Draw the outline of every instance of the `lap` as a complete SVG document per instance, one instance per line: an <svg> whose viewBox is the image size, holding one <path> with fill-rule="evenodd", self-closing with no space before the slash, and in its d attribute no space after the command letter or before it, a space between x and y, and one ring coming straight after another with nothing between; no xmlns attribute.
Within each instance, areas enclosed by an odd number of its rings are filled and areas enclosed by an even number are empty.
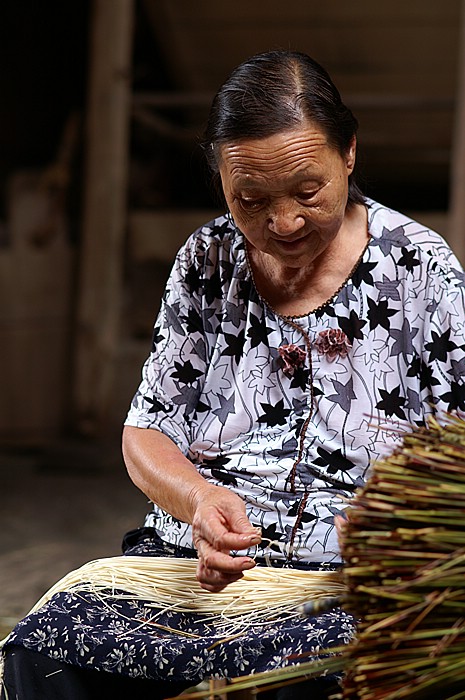
<svg viewBox="0 0 465 700"><path fill-rule="evenodd" d="M6 651L4 674L0 696L0 700L9 700L14 697L23 700L98 700L108 697L112 700L126 700L133 697L139 700L159 700L174 697L189 687L188 683L138 679L91 669L83 669L18 646L11 645ZM320 700L328 698L339 690L336 682L322 678L288 686L275 691L271 690L261 694L264 700L306 700L310 697Z"/></svg>
<svg viewBox="0 0 465 700"><path fill-rule="evenodd" d="M92 669L83 669L51 658L43 654L17 646L11 646L6 650L4 673L0 700L10 700L17 697L23 700L101 700L106 697L115 700L126 700L131 697L140 700L160 700L177 695L190 686L188 683L174 682L167 682L133 678Z"/></svg>
<svg viewBox="0 0 465 700"><path fill-rule="evenodd" d="M97 669L96 683L101 682L123 684L127 681L155 682L158 686L168 680L191 686L208 677L234 677L271 670L319 657L319 652L350 642L356 627L353 618L339 608L310 619L300 617L269 622L265 625L253 623L233 634L227 629L218 629L218 622L212 624L202 615L155 609L145 601L113 591L109 597L70 589L57 594L36 612L28 616L17 625L9 639L11 649L21 647L56 662L65 663L64 670L77 674L79 670ZM124 553L136 556L186 556L185 552L165 551L150 531L137 532L136 542L131 534L126 544Z"/></svg>

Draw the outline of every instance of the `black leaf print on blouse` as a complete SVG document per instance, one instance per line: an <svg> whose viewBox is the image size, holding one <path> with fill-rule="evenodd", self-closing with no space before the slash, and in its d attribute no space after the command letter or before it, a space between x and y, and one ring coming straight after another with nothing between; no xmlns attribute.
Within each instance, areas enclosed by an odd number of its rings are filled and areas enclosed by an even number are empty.
<svg viewBox="0 0 465 700"><path fill-rule="evenodd" d="M303 524L311 522L317 520L317 516L310 513L304 511L300 516L299 520L298 529L303 529ZM300 501L296 501L287 512L287 515L291 517L297 517L299 514Z"/></svg>
<svg viewBox="0 0 465 700"><path fill-rule="evenodd" d="M191 384L195 382L201 375L202 377L203 372L195 369L189 359L187 362L181 363L174 361L175 371L171 373L171 377L178 380L182 383L187 384Z"/></svg>
<svg viewBox="0 0 465 700"><path fill-rule="evenodd" d="M285 537L284 533L278 531L276 523L273 523L266 527L262 527L262 541L256 546L260 549L265 549L269 548L280 553L281 549L278 545L272 543L281 541Z"/></svg>
<svg viewBox="0 0 465 700"><path fill-rule="evenodd" d="M296 420L296 421L290 429L290 430L295 431L296 437L299 437L302 431L305 421L302 417Z"/></svg>
<svg viewBox="0 0 465 700"><path fill-rule="evenodd" d="M216 223L214 229L215 237L217 236L218 238L222 240L227 235L230 233L231 227L230 221L227 219L222 223L220 224Z"/></svg>
<svg viewBox="0 0 465 700"><path fill-rule="evenodd" d="M294 370L294 373L291 379L290 387L305 390L308 385L310 372L309 370L303 367L299 367Z"/></svg>
<svg viewBox="0 0 465 700"><path fill-rule="evenodd" d="M233 486L237 487L238 483L234 475L227 471L221 471L217 469L212 469L211 472L212 476L222 483L226 485Z"/></svg>
<svg viewBox="0 0 465 700"><path fill-rule="evenodd" d="M238 281L237 290L237 299L240 301L250 302L248 301L252 299L253 287L251 280L246 279Z"/></svg>
<svg viewBox="0 0 465 700"><path fill-rule="evenodd" d="M181 323L180 308L179 301L171 305L166 305L165 313L168 325L177 333L182 336L185 336L185 330Z"/></svg>
<svg viewBox="0 0 465 700"><path fill-rule="evenodd" d="M445 393L446 394L441 395L441 399L446 402L448 402L448 412L458 410L465 411L465 385L452 381L450 387L450 391Z"/></svg>
<svg viewBox="0 0 465 700"><path fill-rule="evenodd" d="M222 284L227 283L228 280L232 279L235 266L235 263L228 260L220 260L219 263L222 273L221 277L222 279Z"/></svg>
<svg viewBox="0 0 465 700"><path fill-rule="evenodd" d="M413 272L415 266L420 265L420 261L416 258L416 253L415 249L409 250L403 246L401 250L402 254L398 261L398 265L406 268L408 272Z"/></svg>
<svg viewBox="0 0 465 700"><path fill-rule="evenodd" d="M420 390L428 389L432 387L440 384L440 382L434 375L434 371L432 367L423 361L420 357L416 356L412 361L406 375L410 377L418 376L420 380Z"/></svg>
<svg viewBox="0 0 465 700"><path fill-rule="evenodd" d="M465 379L465 356L458 361L453 359L451 361L451 368L448 372L448 374L452 375L455 381L457 381Z"/></svg>
<svg viewBox="0 0 465 700"><path fill-rule="evenodd" d="M349 413L351 406L351 401L357 398L353 388L353 379L351 376L345 384L343 384L337 380L331 379L336 394L331 395L326 398L331 401L337 404L347 413Z"/></svg>
<svg viewBox="0 0 465 700"><path fill-rule="evenodd" d="M359 288L362 283L366 284L373 287L374 285L374 281L371 272L377 265L376 263L362 262L357 266L357 268L352 276L352 282L355 287Z"/></svg>
<svg viewBox="0 0 465 700"><path fill-rule="evenodd" d="M197 418L197 414L205 413L211 410L211 406L201 401L198 401L195 411L195 415Z"/></svg>
<svg viewBox="0 0 465 700"><path fill-rule="evenodd" d="M156 326L155 326L152 337L152 352L155 352L158 343L164 340L164 336L160 332L160 327Z"/></svg>
<svg viewBox="0 0 465 700"><path fill-rule="evenodd" d="M406 415L402 407L406 405L406 398L400 395L401 386L399 385L390 392L383 389L378 389L382 399L376 404L376 408L385 412L387 416L395 415L402 420L406 420Z"/></svg>
<svg viewBox="0 0 465 700"><path fill-rule="evenodd" d="M243 354L245 338L245 330L243 329L238 335L226 333L224 333L224 337L227 347L222 351L222 355L234 357L237 364L238 364Z"/></svg>
<svg viewBox="0 0 465 700"><path fill-rule="evenodd" d="M211 472L212 476L222 483L237 487L237 481L235 477L232 473L225 469L226 465L232 460L224 455L220 455L212 459L204 459L201 466L212 471Z"/></svg>
<svg viewBox="0 0 465 700"><path fill-rule="evenodd" d="M182 316L182 319L185 321L186 325L187 332L191 334L198 332L203 332L203 327L201 315L193 308L191 307L188 311L187 315Z"/></svg>
<svg viewBox="0 0 465 700"><path fill-rule="evenodd" d="M447 360L448 353L459 347L454 342L450 340L451 329L449 327L441 336L434 331L433 330L431 335L432 341L425 344L425 349L430 353L429 362L431 363L435 360L442 362L446 362Z"/></svg>
<svg viewBox="0 0 465 700"><path fill-rule="evenodd" d="M222 425L225 425L228 418L230 414L235 414L235 398L234 393L228 398L224 397L221 393L217 397L221 406L213 411L213 414L217 416Z"/></svg>
<svg viewBox="0 0 465 700"><path fill-rule="evenodd" d="M383 300L378 303L368 297L368 308L369 308L367 316L370 323L370 330L375 330L379 325L387 331L390 329L390 323L389 318L398 313L398 309L389 308L387 300Z"/></svg>
<svg viewBox="0 0 465 700"><path fill-rule="evenodd" d="M325 316L331 317L335 317L336 313L334 308L331 304L327 303L327 304L315 310L314 314L315 314L316 319L320 319L324 317Z"/></svg>
<svg viewBox="0 0 465 700"><path fill-rule="evenodd" d="M318 466L327 467L328 473L333 474L337 472L346 472L354 468L355 464L341 453L342 452L340 448L331 452L328 451L322 447L318 447L317 451L320 457L314 460L314 464Z"/></svg>
<svg viewBox="0 0 465 700"><path fill-rule="evenodd" d="M391 352L391 357L402 355L407 361L407 357L415 354L415 348L413 344L413 341L420 330L416 327L411 327L407 318L404 318L402 328L398 329L392 328L390 334L394 341L392 345Z"/></svg>
<svg viewBox="0 0 465 700"><path fill-rule="evenodd" d="M151 414L161 412L167 413L169 409L166 408L159 400L154 397L146 396L145 399L150 406L147 413Z"/></svg>
<svg viewBox="0 0 465 700"><path fill-rule="evenodd" d="M268 344L267 342L268 336L272 331L272 329L267 327L264 317L260 318L253 314L250 314L250 326L247 332L247 336L251 338L251 348L255 348L261 343L267 346Z"/></svg>
<svg viewBox="0 0 465 700"><path fill-rule="evenodd" d="M224 316L224 321L230 322L237 328L239 328L243 320L245 320L246 316L245 310L243 305L236 305L226 301L226 310Z"/></svg>
<svg viewBox="0 0 465 700"><path fill-rule="evenodd" d="M231 460L231 458L223 454L220 454L212 458L206 458L202 460L202 466L208 468L208 469L212 468L223 469Z"/></svg>
<svg viewBox="0 0 465 700"><path fill-rule="evenodd" d="M203 280L203 289L205 297L207 304L211 304L215 299L222 299L222 286L220 274L218 270L215 270L211 277Z"/></svg>
<svg viewBox="0 0 465 700"><path fill-rule="evenodd" d="M410 245L410 240L405 235L405 230L403 226L399 226L392 230L389 230L384 227L382 237L373 240L371 244L379 246L385 256L389 255L391 253L392 247L396 247L400 248Z"/></svg>
<svg viewBox="0 0 465 700"><path fill-rule="evenodd" d="M391 299L395 301L400 301L400 294L398 288L402 281L399 280L392 280L388 278L384 273L381 281L375 283L375 287L379 290L379 297L380 301L382 298Z"/></svg>
<svg viewBox="0 0 465 700"><path fill-rule="evenodd" d="M353 309L350 314L349 318L339 317L338 315L338 323L340 328L346 335L352 344L354 339L363 339L362 328L366 325L366 321L360 319L357 314Z"/></svg>
<svg viewBox="0 0 465 700"><path fill-rule="evenodd" d="M265 403L260 403L265 413L258 417L258 423L266 423L267 426L272 427L278 425L286 425L286 418L292 411L284 408L284 401L282 398L275 406Z"/></svg>
<svg viewBox="0 0 465 700"><path fill-rule="evenodd" d="M188 288L190 292L194 294L198 293L202 286L202 278L198 270L194 265L190 265L188 269L185 277Z"/></svg>
<svg viewBox="0 0 465 700"><path fill-rule="evenodd" d="M268 454L278 459L282 459L286 457L295 457L298 444L297 439L291 438L283 443L281 449L277 450L269 450Z"/></svg>

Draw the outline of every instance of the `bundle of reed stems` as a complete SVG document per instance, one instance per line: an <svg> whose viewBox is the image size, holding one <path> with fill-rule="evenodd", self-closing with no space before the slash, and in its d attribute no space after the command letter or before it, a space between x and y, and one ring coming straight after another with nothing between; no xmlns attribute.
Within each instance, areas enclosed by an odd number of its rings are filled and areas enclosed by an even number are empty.
<svg viewBox="0 0 465 700"><path fill-rule="evenodd" d="M449 413L438 420L430 418L426 427L408 427L398 448L390 455L372 465L370 478L352 501L342 539L343 577L346 589L340 600L343 607L358 618L357 636L346 647L328 650L328 657L267 673L235 679L222 693L254 687L266 689L329 673L344 672L340 697L344 700L458 700L465 697L465 421ZM200 692L187 697L201 697Z"/></svg>
<svg viewBox="0 0 465 700"><path fill-rule="evenodd" d="M374 464L370 478L353 502L344 534L342 551L345 562L343 574L347 590L343 605L360 619L357 636L345 652L347 661L343 695L344 699L391 700L403 698L436 698L447 700L465 699L465 422L456 416L446 415L440 422L431 417L426 428L417 428L404 435L402 446L387 458Z"/></svg>
<svg viewBox="0 0 465 700"><path fill-rule="evenodd" d="M201 614L202 621L211 623L219 636L245 630L250 625L266 624L273 620L299 616L299 607L308 600L316 601L340 595L344 589L341 572L332 571L307 571L259 566L245 572L243 578L231 584L219 593L212 593L202 589L196 578L197 560L168 557L126 556L100 559L92 561L66 575L47 591L29 613L36 612L56 594L65 591L80 593L91 592L109 604L116 599L138 599L156 611L192 612Z"/></svg>

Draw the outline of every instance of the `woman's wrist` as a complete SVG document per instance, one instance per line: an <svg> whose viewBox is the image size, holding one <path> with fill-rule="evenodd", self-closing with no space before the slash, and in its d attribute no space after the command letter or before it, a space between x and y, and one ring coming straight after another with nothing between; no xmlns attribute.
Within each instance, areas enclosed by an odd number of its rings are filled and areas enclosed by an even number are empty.
<svg viewBox="0 0 465 700"><path fill-rule="evenodd" d="M199 474L199 481L192 486L188 494L186 503L187 505L188 517L187 522L192 525L197 510L208 502L213 502L218 499L215 498L220 487L210 483L203 477Z"/></svg>

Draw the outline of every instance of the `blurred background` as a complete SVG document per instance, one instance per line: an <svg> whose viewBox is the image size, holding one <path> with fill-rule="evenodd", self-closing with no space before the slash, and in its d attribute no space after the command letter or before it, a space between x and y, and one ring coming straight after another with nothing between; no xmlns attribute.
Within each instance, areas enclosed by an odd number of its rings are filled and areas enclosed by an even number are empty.
<svg viewBox="0 0 465 700"><path fill-rule="evenodd" d="M256 52L276 48L304 50L326 67L360 122L358 179L365 193L430 225L447 238L463 263L465 253L465 0L377 0L283 1L223 0L19 0L1 4L0 39L3 59L0 74L0 604L0 632L9 628L61 574L93 557L116 555L123 532L142 523L147 501L129 482L120 455L121 426L149 349L152 326L174 254L192 230L218 212L221 205L212 193L200 143L211 97L235 65Z"/></svg>

